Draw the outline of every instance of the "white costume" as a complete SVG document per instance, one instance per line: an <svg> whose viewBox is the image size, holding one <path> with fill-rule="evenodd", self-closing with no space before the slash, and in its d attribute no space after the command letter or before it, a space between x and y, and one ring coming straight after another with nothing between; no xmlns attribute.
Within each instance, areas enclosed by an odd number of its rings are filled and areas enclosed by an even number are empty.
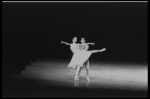
<svg viewBox="0 0 150 99"><path fill-rule="evenodd" d="M89 47L89 46L85 44L86 45L80 45L72 44L70 48L73 53L74 53L70 62L68 66L69 67L73 67L74 68L78 65L79 66L83 66L83 65L89 58L93 52L94 51L87 51Z"/></svg>

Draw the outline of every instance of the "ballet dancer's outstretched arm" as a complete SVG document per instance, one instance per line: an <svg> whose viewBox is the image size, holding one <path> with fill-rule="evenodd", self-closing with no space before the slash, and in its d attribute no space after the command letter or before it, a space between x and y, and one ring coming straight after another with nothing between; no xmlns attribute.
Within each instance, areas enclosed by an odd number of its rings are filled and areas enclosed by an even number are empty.
<svg viewBox="0 0 150 99"><path fill-rule="evenodd" d="M86 43L82 44L76 43L76 45L84 45L88 44L95 45L94 43ZM67 45L72 45L66 42L62 41L61 42L62 45L63 43Z"/></svg>
<svg viewBox="0 0 150 99"><path fill-rule="evenodd" d="M71 45L69 43L62 41L61 42L62 45L63 43L67 45Z"/></svg>
<svg viewBox="0 0 150 99"><path fill-rule="evenodd" d="M78 45L91 45L89 44L94 45L95 45L95 43L83 43Z"/></svg>
<svg viewBox="0 0 150 99"><path fill-rule="evenodd" d="M62 41L61 42L62 45L63 43L67 45L72 45L66 42ZM84 44L74 43L77 45L82 45Z"/></svg>

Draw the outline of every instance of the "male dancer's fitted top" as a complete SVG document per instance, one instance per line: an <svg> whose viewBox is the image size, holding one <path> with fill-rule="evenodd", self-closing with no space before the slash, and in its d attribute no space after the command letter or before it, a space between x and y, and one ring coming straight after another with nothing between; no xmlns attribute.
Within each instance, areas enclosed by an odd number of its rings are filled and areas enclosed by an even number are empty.
<svg viewBox="0 0 150 99"><path fill-rule="evenodd" d="M77 51L87 51L89 48L89 46L85 44L83 45L81 45L71 44L70 48L73 53Z"/></svg>
<svg viewBox="0 0 150 99"><path fill-rule="evenodd" d="M86 44L83 45L71 44L70 48L73 53L77 51L87 51L89 48L90 47Z"/></svg>
<svg viewBox="0 0 150 99"><path fill-rule="evenodd" d="M87 51L89 48L90 47L86 44L84 45L79 45L79 49L83 51Z"/></svg>

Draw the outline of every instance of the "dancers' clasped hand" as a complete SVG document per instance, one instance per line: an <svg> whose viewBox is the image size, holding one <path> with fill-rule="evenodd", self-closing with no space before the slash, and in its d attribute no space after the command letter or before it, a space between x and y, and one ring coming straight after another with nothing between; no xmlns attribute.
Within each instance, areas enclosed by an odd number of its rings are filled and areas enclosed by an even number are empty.
<svg viewBox="0 0 150 99"><path fill-rule="evenodd" d="M61 45L62 44L65 42L61 41Z"/></svg>

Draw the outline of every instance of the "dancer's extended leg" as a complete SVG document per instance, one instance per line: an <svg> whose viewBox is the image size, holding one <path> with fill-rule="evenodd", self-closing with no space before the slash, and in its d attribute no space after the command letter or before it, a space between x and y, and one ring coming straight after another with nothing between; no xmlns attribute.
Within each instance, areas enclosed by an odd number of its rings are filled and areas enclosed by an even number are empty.
<svg viewBox="0 0 150 99"><path fill-rule="evenodd" d="M79 78L81 71L82 67L81 66L79 70L78 76Z"/></svg>
<svg viewBox="0 0 150 99"><path fill-rule="evenodd" d="M87 80L90 81L89 76L89 60L87 60L85 65L86 69Z"/></svg>
<svg viewBox="0 0 150 99"><path fill-rule="evenodd" d="M79 74L81 67L82 66L77 66L76 74L75 77L75 81L79 80Z"/></svg>
<svg viewBox="0 0 150 99"><path fill-rule="evenodd" d="M104 48L100 50L96 50L90 51L93 53L102 52L106 50L106 48Z"/></svg>

